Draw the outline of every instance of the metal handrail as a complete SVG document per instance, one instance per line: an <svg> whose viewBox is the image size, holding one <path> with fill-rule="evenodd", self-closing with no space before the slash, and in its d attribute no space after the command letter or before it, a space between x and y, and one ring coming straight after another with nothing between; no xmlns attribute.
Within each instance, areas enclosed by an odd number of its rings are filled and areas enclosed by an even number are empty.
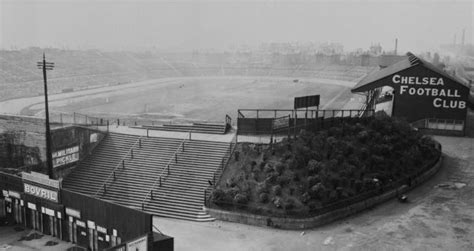
<svg viewBox="0 0 474 251"><path fill-rule="evenodd" d="M160 183L161 185L161 180L166 168L169 175L170 170L169 170L171 162L174 160L177 162L177 156L178 152L182 147L182 149L184 153L185 149L184 145L189 136L189 140L191 140L191 134L192 130L191 130L187 132L190 134L182 140L180 144L171 157L168 162L163 168L161 172L155 181L150 189L147 193L142 201L142 210L144 210L145 202L151 194L151 198L153 198L153 191L157 184Z"/></svg>
<svg viewBox="0 0 474 251"><path fill-rule="evenodd" d="M215 188L217 184L217 180L219 180L228 164L230 163L230 160L237 147L237 134L235 134L230 143L229 151L223 156L223 161L222 159L221 165L216 168L213 174L213 180L212 185L211 185L204 189L204 205L206 205L207 198L208 196L207 191L213 189L211 188ZM247 155L246 158L248 157Z"/></svg>
<svg viewBox="0 0 474 251"><path fill-rule="evenodd" d="M130 148L123 158L117 164L114 168L111 173L94 194L94 198L104 187L104 192L106 189L106 185L110 178L115 177L115 173L117 169L118 169L120 165L124 166L124 162L130 153L132 154L132 159L133 157L133 148L139 143L141 148L141 141L142 137L139 137Z"/></svg>

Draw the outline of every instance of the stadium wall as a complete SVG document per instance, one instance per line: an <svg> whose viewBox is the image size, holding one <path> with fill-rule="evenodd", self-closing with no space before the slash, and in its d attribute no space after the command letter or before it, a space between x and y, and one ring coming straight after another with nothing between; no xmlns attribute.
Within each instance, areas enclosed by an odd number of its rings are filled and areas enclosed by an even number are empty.
<svg viewBox="0 0 474 251"><path fill-rule="evenodd" d="M43 173L48 173L42 163L46 161L45 120L33 117L21 116L0 115L0 168L8 168L12 170L18 169L22 171L30 171L31 170ZM56 127L52 125L51 133L54 173L55 177L64 177L75 164L89 154L96 145L105 137L105 133L94 129L86 128L72 125L63 127Z"/></svg>

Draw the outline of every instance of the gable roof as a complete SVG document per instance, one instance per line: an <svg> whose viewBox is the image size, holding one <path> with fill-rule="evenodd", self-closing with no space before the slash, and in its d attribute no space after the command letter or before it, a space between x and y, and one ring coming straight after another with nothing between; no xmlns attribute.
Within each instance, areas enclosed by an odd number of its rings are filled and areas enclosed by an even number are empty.
<svg viewBox="0 0 474 251"><path fill-rule="evenodd" d="M387 67L374 72L368 75L358 82L351 90L351 92L363 92L380 87L381 84L377 84L378 81L382 79L402 71L408 69L417 65L422 65L430 70L439 74L443 77L449 79L462 85L467 88L469 88L466 83L462 80L454 76L448 74L439 68L428 62L422 59L417 57L413 53L408 52L407 54L408 58Z"/></svg>

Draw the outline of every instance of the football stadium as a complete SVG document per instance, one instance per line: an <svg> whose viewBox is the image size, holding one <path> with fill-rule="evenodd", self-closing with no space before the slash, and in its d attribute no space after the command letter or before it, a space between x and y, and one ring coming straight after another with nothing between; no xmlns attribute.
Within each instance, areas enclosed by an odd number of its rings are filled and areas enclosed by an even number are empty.
<svg viewBox="0 0 474 251"><path fill-rule="evenodd" d="M444 59L437 53L399 53L397 38L394 50L382 51L380 44L371 46L367 51L344 52L340 43L328 43L305 45L298 43L266 43L255 49L246 47L229 52L219 52L211 50L175 51L156 49L134 50L66 49L32 47L0 51L0 219L0 250L20 248L46 250L261 250L370 250L415 249L470 250L474 248L472 240L474 203L472 199L474 116L474 65L472 45L464 44L464 31L461 45L455 43L443 47Z"/></svg>

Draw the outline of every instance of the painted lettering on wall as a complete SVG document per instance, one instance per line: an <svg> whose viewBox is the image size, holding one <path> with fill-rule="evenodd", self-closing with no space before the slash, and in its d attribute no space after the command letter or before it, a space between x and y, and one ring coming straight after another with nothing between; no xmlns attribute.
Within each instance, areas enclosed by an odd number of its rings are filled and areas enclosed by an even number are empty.
<svg viewBox="0 0 474 251"><path fill-rule="evenodd" d="M53 167L57 167L71 163L72 163L79 160L79 146L75 146L70 148L65 149L55 152L52 154L53 162Z"/></svg>
<svg viewBox="0 0 474 251"><path fill-rule="evenodd" d="M27 194L33 195L34 196L52 201L58 203L58 192L47 189L24 183L24 192Z"/></svg>
<svg viewBox="0 0 474 251"><path fill-rule="evenodd" d="M444 82L443 78L433 77L425 77L403 76L396 74L392 77L392 82L395 84L400 84L400 88L399 95L420 96L426 96L435 97L432 104L434 108L455 109L466 109L466 101L460 100L461 96L458 89L452 89L444 88Z"/></svg>

